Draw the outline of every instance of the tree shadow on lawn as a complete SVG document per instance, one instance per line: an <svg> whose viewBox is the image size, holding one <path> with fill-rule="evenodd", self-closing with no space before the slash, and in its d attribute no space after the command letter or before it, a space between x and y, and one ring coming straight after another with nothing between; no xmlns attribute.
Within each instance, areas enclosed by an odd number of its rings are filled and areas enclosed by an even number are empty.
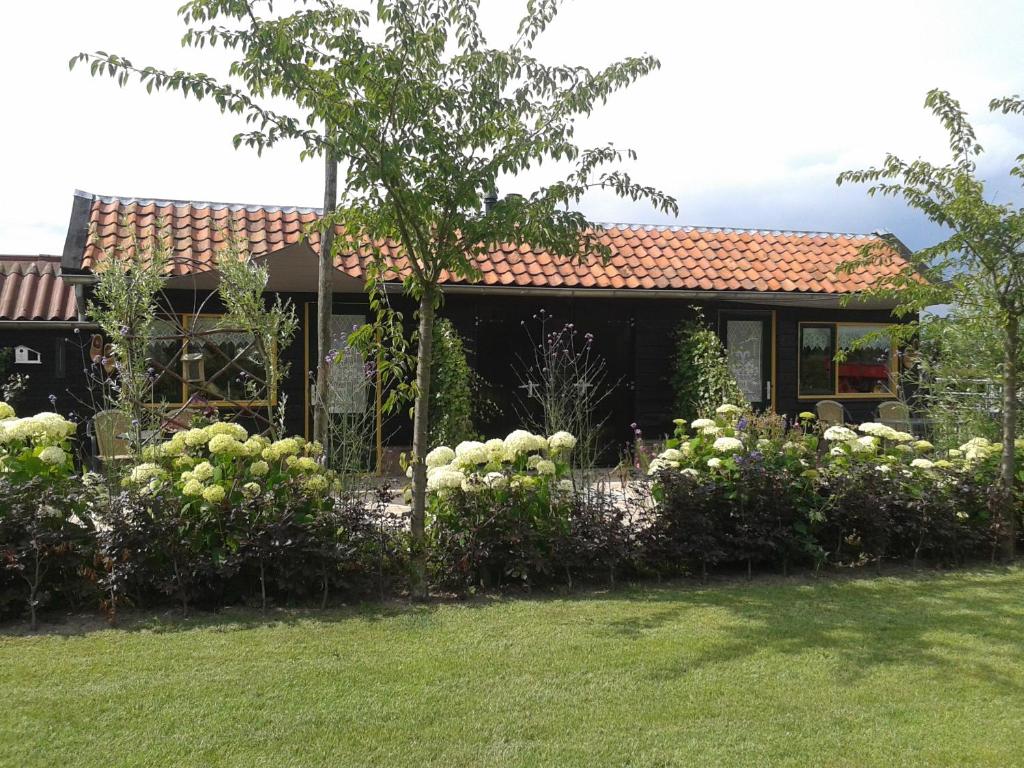
<svg viewBox="0 0 1024 768"><path fill-rule="evenodd" d="M839 679L851 684L881 666L925 666L973 679L1012 695L1024 692L1024 684L1007 676L1006 663L1024 657L1024 604L1019 599L1020 591L1005 583L1005 577L1016 578L1024 587L1024 572L1018 567L942 573L902 573L898 576L845 579L823 579L791 585L752 584L747 588L706 588L682 591L666 587L649 588L635 597L639 606L635 616L608 622L594 631L644 643L656 634L678 627L682 637L702 609L713 609L719 617L701 651L681 641L677 659L655 666L652 676L662 681L685 677L698 668L731 662L759 654L796 657L811 651L838 659ZM972 643L984 643L984 656Z"/></svg>
<svg viewBox="0 0 1024 768"><path fill-rule="evenodd" d="M177 610L123 612L116 628L97 615L71 615L32 634L24 624L0 626L0 636L80 636L102 631L177 633L201 629L230 632L282 626L399 620L408 628L427 631L442 620L437 613L448 605L473 611L513 603L565 604L567 610L608 601L613 618L605 620L602 612L587 611L577 618L595 641L619 641L627 653L634 642L639 647L660 634L675 632L679 638L677 655L662 662L648 659L648 670L657 681L684 678L696 669L740 660L758 654L797 656L812 651L839 659L840 678L851 683L883 665L929 666L973 679L1015 695L1024 692L1024 686L1006 676L1004 661L1024 657L1024 605L1018 599L1020 592L1005 580L1024 581L1024 570L1017 567L936 573L898 569L895 576L878 577L862 573L757 577L752 583L729 578L705 587L691 580L608 589L518 596L492 595L465 600L437 599L421 604L398 599L318 610L277 608L265 611L237 606L183 617ZM960 653L964 644L981 639L988 654ZM699 622L708 642L689 644L690 631Z"/></svg>

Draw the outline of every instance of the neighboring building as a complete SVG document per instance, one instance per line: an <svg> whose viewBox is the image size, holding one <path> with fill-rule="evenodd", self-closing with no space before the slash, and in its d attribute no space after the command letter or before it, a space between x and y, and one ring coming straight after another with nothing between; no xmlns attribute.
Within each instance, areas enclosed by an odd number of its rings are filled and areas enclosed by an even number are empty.
<svg viewBox="0 0 1024 768"><path fill-rule="evenodd" d="M557 324L572 322L581 333L593 333L595 350L606 358L614 392L609 402L612 440L624 442L634 421L650 436L671 432L673 394L669 382L674 330L696 305L726 342L733 371L754 405L793 415L824 398L843 401L851 419L868 418L882 400L891 398L899 357L883 343L836 365L834 352L868 331L892 322L891 304L856 298L880 276L903 267L902 246L890 236L622 225L608 225L603 238L613 254L607 262L569 263L528 247L497 249L479 263L483 278L476 284L447 279L441 315L449 317L465 338L473 366L489 384L500 411L485 428L492 436L517 426L516 406L526 385L512 373L517 359L530 357L530 341L523 327L543 308ZM303 235L320 214L311 209L106 197L76 192L62 264L62 276L76 287L80 309L97 264L113 249L128 247L136 236L144 247L162 228L172 243L175 263L165 291L172 308L187 322L219 312L212 258L224 242L224 229L236 228L246 234L253 255L265 259L270 271L269 290L293 301L301 324L296 343L281 353L292 369L285 391L289 429L309 434L310 412L308 380L323 350L316 349L317 234ZM358 253L345 253L336 258L334 310L339 347L352 326L367 321L370 309L363 289L364 261ZM880 242L891 251L891 263L840 276L835 269L871 242ZM188 386L171 376L157 383L158 401L187 400ZM230 354L212 343L205 371L219 371ZM395 283L390 292L410 323L414 310ZM408 426L398 422L390 432L393 445L408 444ZM62 303L61 321L73 320L75 304ZM341 398L333 410L344 411L360 398ZM172 360L178 351L167 347L154 353ZM218 386L231 387L227 374Z"/></svg>
<svg viewBox="0 0 1024 768"><path fill-rule="evenodd" d="M81 332L74 333L80 327L78 306L74 289L60 278L61 257L56 256L0 255L0 384L14 375L25 378L25 385L13 401L20 413L31 413L59 408L63 411L79 410L79 400L82 396ZM56 398L56 407L50 400L51 395Z"/></svg>

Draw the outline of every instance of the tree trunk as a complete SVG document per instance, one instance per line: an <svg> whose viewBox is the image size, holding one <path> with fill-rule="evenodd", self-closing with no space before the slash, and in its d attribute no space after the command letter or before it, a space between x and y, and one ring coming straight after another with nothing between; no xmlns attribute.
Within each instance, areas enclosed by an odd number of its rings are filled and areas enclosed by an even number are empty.
<svg viewBox="0 0 1024 768"><path fill-rule="evenodd" d="M425 532L426 472L425 458L428 448L429 434L430 372L432 360L432 338L435 308L435 295L433 289L427 289L420 300L419 314L418 344L414 414L412 462L413 472L413 490L411 528L412 595L415 600L427 598Z"/></svg>
<svg viewBox="0 0 1024 768"><path fill-rule="evenodd" d="M318 262L317 327L317 371L314 402L314 414L313 437L324 445L325 451L330 451L328 402L329 396L329 364L327 359L331 346L331 325L333 298L332 290L334 226L327 228L321 235L321 244ZM334 211L337 204L337 160L327 151L325 157L324 216Z"/></svg>
<svg viewBox="0 0 1024 768"><path fill-rule="evenodd" d="M1016 524L1016 507L1014 500L1016 473L1015 443L1017 422L1017 362L1019 343L1019 318L1011 309L1008 313L1004 330L1004 359L1002 433L1003 441L999 483L999 503L1002 516L1000 550L1004 559L1012 559L1015 554Z"/></svg>

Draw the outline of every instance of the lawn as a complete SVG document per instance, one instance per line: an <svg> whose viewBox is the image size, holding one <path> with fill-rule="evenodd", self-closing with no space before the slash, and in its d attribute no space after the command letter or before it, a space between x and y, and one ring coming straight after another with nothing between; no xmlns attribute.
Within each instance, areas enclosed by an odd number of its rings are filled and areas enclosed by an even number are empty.
<svg viewBox="0 0 1024 768"><path fill-rule="evenodd" d="M345 610L257 614L235 611L183 621L168 617L139 619L126 629L65 626L46 636L25 636L20 628L0 627L0 763L4 766L357 766L765 766L1020 765L1024 755L1024 569L866 579L798 579L712 586L649 587L560 598L485 600L456 604L370 606Z"/></svg>

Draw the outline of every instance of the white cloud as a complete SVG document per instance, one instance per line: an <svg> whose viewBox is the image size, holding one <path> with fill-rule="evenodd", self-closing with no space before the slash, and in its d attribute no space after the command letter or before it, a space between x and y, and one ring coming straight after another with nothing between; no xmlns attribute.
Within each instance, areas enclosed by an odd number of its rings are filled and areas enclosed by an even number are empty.
<svg viewBox="0 0 1024 768"><path fill-rule="evenodd" d="M943 159L944 134L922 107L925 91L938 85L955 93L971 111L995 168L1024 149L1024 120L987 114L987 99L1021 90L1023 16L1018 3L902 2L676 2L668 0L577 0L568 3L538 51L544 58L596 67L621 56L650 52L661 58L663 69L614 100L580 127L582 141L634 147L641 155L632 169L639 180L660 187L681 199L680 223L865 231L887 226L917 246L931 231L896 204L866 200L859 190L836 190L833 179L839 171L880 161L886 151ZM134 82L122 90L79 69L69 74L66 59L81 49L119 52L138 62L216 72L218 56L179 49L178 0L113 0L64 3L17 3L1 11L8 38L0 54L8 116L0 124L0 156L5 184L0 192L0 252L60 252L74 187L110 194L305 205L319 205L320 164L297 162L297 150L279 148L260 159L251 151L230 148L234 125L212 107L171 94L147 96ZM586 213L600 220L664 221L649 209L597 195L585 201ZM483 0L482 16L496 43L506 39L522 4L501 0ZM529 189L540 176L506 182L506 191ZM1017 196L1020 187L1001 179L996 188L1001 197Z"/></svg>

